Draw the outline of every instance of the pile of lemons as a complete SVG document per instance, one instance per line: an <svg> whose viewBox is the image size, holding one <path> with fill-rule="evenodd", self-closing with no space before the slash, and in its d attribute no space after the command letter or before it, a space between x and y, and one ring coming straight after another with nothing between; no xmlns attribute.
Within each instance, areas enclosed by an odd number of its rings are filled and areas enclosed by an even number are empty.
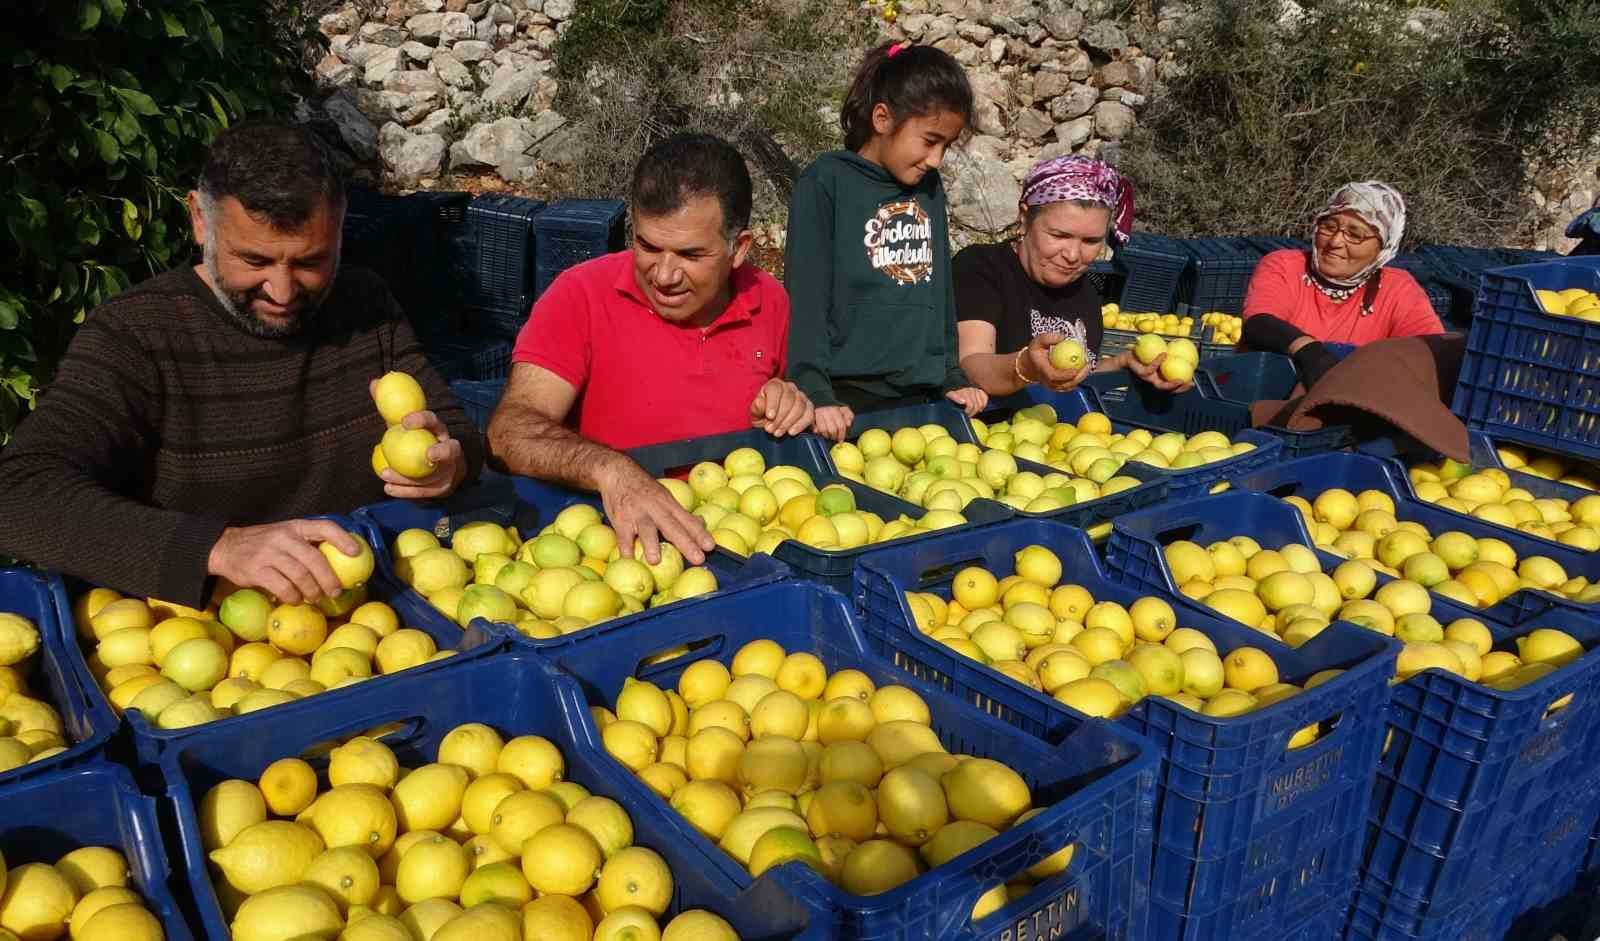
<svg viewBox="0 0 1600 941"><path fill-rule="evenodd" d="M1555 316L1564 316L1592 322L1600 322L1600 295L1582 288L1572 288L1559 291L1536 290L1537 299L1545 313Z"/></svg>
<svg viewBox="0 0 1600 941"><path fill-rule="evenodd" d="M704 566L686 566L682 554L669 543L661 543L659 562L649 566L636 540L633 559L621 557L614 530L603 521L599 510L589 504L574 504L562 510L548 526L524 542L515 529L488 522L472 523L455 530L447 547L427 530L411 529L400 532L390 546L396 574L443 613L464 628L479 617L512 625L524 635L545 640L578 631L611 619L717 590L716 575Z"/></svg>
<svg viewBox="0 0 1600 941"><path fill-rule="evenodd" d="M54 865L35 861L8 869L6 859L0 855L0 938L51 939L68 936L75 941L161 941L165 936L161 923L148 909L141 895L129 885L130 876L126 859L117 849L97 846L78 848L61 857Z"/></svg>
<svg viewBox="0 0 1600 941"><path fill-rule="evenodd" d="M419 383L408 374L392 370L379 379L374 388L374 397L378 410L388 427L382 439L373 449L371 462L374 473L380 475L384 469L392 469L403 476L415 480L425 479L433 473L435 466L426 454L438 440L432 432L424 428L407 429L402 423L405 416L428 409L425 395Z"/></svg>
<svg viewBox="0 0 1600 941"><path fill-rule="evenodd" d="M1209 326L1213 328L1212 342L1219 344L1229 343L1236 344L1241 340L1243 319L1240 317L1221 312L1210 312L1202 315L1201 322L1202 326Z"/></svg>
<svg viewBox="0 0 1600 941"><path fill-rule="evenodd" d="M1275 550L1263 548L1249 537L1239 536L1204 547L1189 541L1174 542L1164 549L1168 567L1184 594L1243 624L1276 636L1295 648L1323 631L1336 618L1400 640L1403 646L1396 665L1397 678L1402 680L1432 666L1499 689L1515 689L1550 672L1543 664L1565 665L1555 659L1582 647L1560 630L1538 629L1517 640L1519 654L1493 650L1493 635L1481 621L1463 617L1444 625L1431 615L1432 597L1419 583L1402 578L1377 587L1376 572L1382 564L1369 559L1351 559L1339 564L1330 575L1322 572L1312 551L1296 543Z"/></svg>
<svg viewBox="0 0 1600 941"><path fill-rule="evenodd" d="M1200 358L1199 350L1191 340L1184 338L1165 340L1155 335L1143 335L1133 344L1132 353L1138 362L1147 366L1164 356L1157 371L1161 377L1170 382L1189 382L1193 377Z"/></svg>
<svg viewBox="0 0 1600 941"><path fill-rule="evenodd" d="M1442 464L1420 464L1410 468L1408 474L1419 499L1499 525L1586 551L1600 550L1600 495L1584 497L1574 501L1557 498L1538 498L1524 488L1514 486L1507 472L1497 468L1475 469L1447 458Z"/></svg>
<svg viewBox="0 0 1600 941"><path fill-rule="evenodd" d="M379 739L357 735L331 751L324 786L311 766L299 758L283 758L266 767L257 781L226 779L205 794L198 808L201 837L213 870L213 884L236 941L275 941L304 936L360 941L523 941L616 941L623 938L723 941L737 937L724 920L706 911L683 912L662 930L658 925L673 895L673 875L657 852L634 844L634 825L620 804L564 779L565 759L557 745L536 734L506 739L491 726L472 722L452 729L440 742L436 763L404 770L392 750Z"/></svg>
<svg viewBox="0 0 1600 941"><path fill-rule="evenodd" d="M384 602L368 601L364 582L371 572L372 554L364 539L353 533L363 552L352 559L325 542L321 547L347 590L316 604L281 604L257 589L229 589L218 607L201 610L152 599L125 598L109 588L93 588L75 600L74 611L79 641L94 648L85 656L89 669L117 713L136 708L157 728L180 729L281 704L454 655L452 650L441 651L427 632L402 626L395 611Z"/></svg>
<svg viewBox="0 0 1600 941"><path fill-rule="evenodd" d="M1133 331L1143 334L1154 334L1178 337L1187 337L1193 332L1194 320L1191 316L1182 316L1172 313L1134 312L1124 312L1117 303L1102 304L1102 326L1106 329Z"/></svg>
<svg viewBox="0 0 1600 941"><path fill-rule="evenodd" d="M1136 427L1125 433L1115 432L1109 419L1101 412L1088 412L1075 422L1060 421L1053 407L1043 403L1019 410L1010 421L987 425L974 421L974 429L983 446L1086 478L1099 487L1097 496L1138 484L1135 478L1115 476L1128 461L1160 469L1186 469L1228 459L1255 449L1248 441L1234 442L1220 432L1208 431L1189 436L1174 432L1156 434Z"/></svg>
<svg viewBox="0 0 1600 941"><path fill-rule="evenodd" d="M1014 440L1009 425L1001 423L999 432L979 421L973 423L980 442L992 437L995 445L956 441L946 429L936 424L894 430L872 429L862 433L855 442L841 442L830 449L834 462L841 472L872 487L934 511L962 511L974 498L992 499L1029 512L1045 512L1136 486L1141 482L1131 477L1118 478L1106 467L1076 471L1061 462L1055 473L1043 475L1018 468L1018 457L1045 463L1045 450L1024 440Z"/></svg>
<svg viewBox="0 0 1600 941"><path fill-rule="evenodd" d="M783 541L791 539L820 550L851 549L964 524L968 521L959 511L946 506L931 508L918 520L905 515L886 521L880 515L857 507L853 492L841 483L817 488L808 471L791 465L767 466L761 454L749 447L730 452L721 463L706 461L693 466L686 481L667 477L660 481L684 508L701 519L719 545L742 557L758 552L771 554ZM841 466L841 476L861 482L860 474Z"/></svg>
<svg viewBox="0 0 1600 941"><path fill-rule="evenodd" d="M857 669L828 670L816 656L764 639L744 644L727 664L707 658L685 668L674 691L629 677L610 709L592 707L606 751L635 773L701 833L757 876L776 865L799 860L855 896L887 892L1039 813L1024 778L998 761L949 754L931 727L928 704L912 690L899 685L879 686ZM985 916L1067 866L1074 850L1067 845L1008 884L995 884L976 902L973 918Z"/></svg>
<svg viewBox="0 0 1600 941"><path fill-rule="evenodd" d="M61 717L47 701L33 696L27 684L27 674L41 644L40 632L32 621L16 613L0 612L0 773L65 752L67 744Z"/></svg>
<svg viewBox="0 0 1600 941"><path fill-rule="evenodd" d="M1508 469L1581 488L1587 490L1597 490L1592 465L1574 462L1570 457L1558 456L1519 446L1499 443L1495 449L1502 465Z"/></svg>
<svg viewBox="0 0 1600 941"><path fill-rule="evenodd" d="M1212 640L1196 629L1179 627L1171 604L1155 596L1142 597L1127 607L1111 600L1097 601L1085 586L1061 582L1061 559L1047 547L1032 544L1014 553L1014 572L1002 577L980 566L967 566L954 575L949 600L930 592L908 592L905 597L918 631L1020 684L1049 695L1087 715L1117 717L1147 696L1161 696L1209 716L1236 715L1280 700L1300 689L1280 681L1276 665L1263 651L1244 646L1221 658Z"/></svg>
<svg viewBox="0 0 1600 941"><path fill-rule="evenodd" d="M1370 490L1355 494L1338 487L1320 492L1311 502L1295 495L1285 499L1301 512L1319 548L1349 559L1360 559L1393 578L1404 579L1471 607L1490 607L1522 588L1556 593L1585 604L1600 601L1600 585L1590 584L1586 577L1569 575L1559 563L1545 556L1533 555L1520 558L1508 543L1492 537L1477 538L1457 530L1434 535L1418 522L1396 520L1394 502L1382 491Z"/></svg>

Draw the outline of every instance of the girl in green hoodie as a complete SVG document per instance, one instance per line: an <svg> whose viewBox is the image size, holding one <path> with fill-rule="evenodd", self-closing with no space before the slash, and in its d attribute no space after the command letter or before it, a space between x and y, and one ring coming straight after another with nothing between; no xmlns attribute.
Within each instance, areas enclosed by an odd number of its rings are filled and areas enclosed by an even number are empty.
<svg viewBox="0 0 1600 941"><path fill-rule="evenodd" d="M942 394L973 416L987 404L987 395L970 381L959 364L945 192L938 171L948 147L963 134L973 109L973 93L964 72L950 55L931 47L895 42L868 52L848 91L840 116L846 149L821 154L799 177L790 200L784 281L791 300L790 377L816 404L815 430L835 440L844 440L856 411L931 402Z"/></svg>

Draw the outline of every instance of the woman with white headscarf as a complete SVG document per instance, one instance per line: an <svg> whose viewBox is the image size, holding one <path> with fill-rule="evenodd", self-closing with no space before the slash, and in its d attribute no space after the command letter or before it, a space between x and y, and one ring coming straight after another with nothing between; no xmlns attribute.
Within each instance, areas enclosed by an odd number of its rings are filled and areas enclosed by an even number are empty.
<svg viewBox="0 0 1600 941"><path fill-rule="evenodd" d="M1377 180L1343 185L1314 220L1312 251L1289 249L1270 253L1262 258L1253 273L1244 303L1242 345L1250 349L1291 355L1305 383L1310 385L1339 359L1325 344L1359 346L1387 338L1441 334L1445 330L1420 284L1405 270L1383 267L1397 255L1406 222L1405 202L1394 188Z"/></svg>

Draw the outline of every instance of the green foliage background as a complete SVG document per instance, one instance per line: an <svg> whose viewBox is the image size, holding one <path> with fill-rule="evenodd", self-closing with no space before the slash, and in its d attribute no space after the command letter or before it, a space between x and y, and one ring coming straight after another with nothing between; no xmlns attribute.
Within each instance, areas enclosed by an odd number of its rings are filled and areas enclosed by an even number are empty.
<svg viewBox="0 0 1600 941"><path fill-rule="evenodd" d="M25 0L7 13L10 26L0 37L0 76L0 227L6 243L0 254L0 445L30 406L87 310L184 257L188 230L184 201L206 147L218 131L236 120L288 108L300 77L298 0Z"/></svg>

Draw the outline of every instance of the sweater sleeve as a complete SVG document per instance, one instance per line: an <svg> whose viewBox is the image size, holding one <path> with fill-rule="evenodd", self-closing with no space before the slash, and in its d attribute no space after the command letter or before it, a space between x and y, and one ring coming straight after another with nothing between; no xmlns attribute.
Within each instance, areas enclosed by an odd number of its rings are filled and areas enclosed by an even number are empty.
<svg viewBox="0 0 1600 941"><path fill-rule="evenodd" d="M419 382L432 409L448 430L451 437L460 440L468 474L463 483L476 480L483 467L485 452L483 437L450 391L448 385L433 367L398 302L385 287L383 297L388 316L388 329L393 330L394 369L410 374Z"/></svg>
<svg viewBox="0 0 1600 941"><path fill-rule="evenodd" d="M0 552L134 595L157 597L193 607L204 607L208 596L208 555L229 521L220 517L155 508L130 497L157 447L162 382L146 348L102 314L90 317L80 328L37 410L23 422L0 458Z"/></svg>
<svg viewBox="0 0 1600 941"><path fill-rule="evenodd" d="M788 377L819 407L838 405L831 382L833 300L832 296L834 245L832 197L813 175L806 174L796 183L790 202L785 255L785 282L790 302Z"/></svg>

